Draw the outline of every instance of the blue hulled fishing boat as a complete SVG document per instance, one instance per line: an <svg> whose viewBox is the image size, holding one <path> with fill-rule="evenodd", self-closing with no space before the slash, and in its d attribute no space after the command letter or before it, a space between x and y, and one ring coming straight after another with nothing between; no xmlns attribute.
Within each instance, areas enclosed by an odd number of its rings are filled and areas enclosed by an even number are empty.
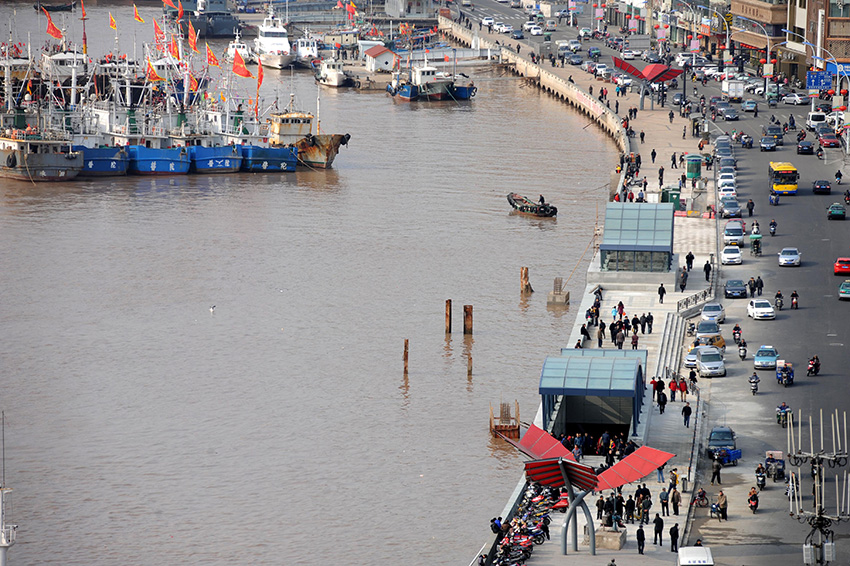
<svg viewBox="0 0 850 566"><path fill-rule="evenodd" d="M233 173L239 171L243 161L241 146L233 145L227 145L225 146L206 147L204 146L192 146L188 147L190 160L190 173Z"/></svg>
<svg viewBox="0 0 850 566"><path fill-rule="evenodd" d="M186 147L168 148L151 148L141 145L128 145L129 161L129 173L137 175L177 175L188 174L190 166L190 160L188 151Z"/></svg>
<svg viewBox="0 0 850 566"><path fill-rule="evenodd" d="M298 158L298 150L294 147L283 146L273 147L265 147L257 145L241 145L242 159L241 171L260 172L295 171Z"/></svg>
<svg viewBox="0 0 850 566"><path fill-rule="evenodd" d="M83 159L83 167L79 174L84 177L121 176L127 174L130 162L128 153L125 147L109 146L89 147L85 145L73 145L71 150L82 153Z"/></svg>

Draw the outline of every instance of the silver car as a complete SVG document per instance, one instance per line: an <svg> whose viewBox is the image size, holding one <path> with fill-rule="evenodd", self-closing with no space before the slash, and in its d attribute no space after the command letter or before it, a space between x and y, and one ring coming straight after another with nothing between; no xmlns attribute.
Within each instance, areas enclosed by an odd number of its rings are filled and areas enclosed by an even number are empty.
<svg viewBox="0 0 850 566"><path fill-rule="evenodd" d="M701 317L702 321L713 321L719 324L725 322L725 308L719 303L708 303L702 308Z"/></svg>
<svg viewBox="0 0 850 566"><path fill-rule="evenodd" d="M722 355L719 349L711 347L710 348L700 349L697 353L697 370L701 377L710 377L719 376L721 377L726 375L726 370Z"/></svg>
<svg viewBox="0 0 850 566"><path fill-rule="evenodd" d="M801 254L797 248L787 247L789 248L783 248L778 254L778 260L779 266L801 266Z"/></svg>
<svg viewBox="0 0 850 566"><path fill-rule="evenodd" d="M709 349L714 348L713 346L701 345L693 348L687 353L684 359L684 366L687 368L697 368L697 355L700 350L705 349Z"/></svg>
<svg viewBox="0 0 850 566"><path fill-rule="evenodd" d="M721 216L727 218L738 217L742 217L742 210L736 197L728 196L726 197L722 197L720 202Z"/></svg>

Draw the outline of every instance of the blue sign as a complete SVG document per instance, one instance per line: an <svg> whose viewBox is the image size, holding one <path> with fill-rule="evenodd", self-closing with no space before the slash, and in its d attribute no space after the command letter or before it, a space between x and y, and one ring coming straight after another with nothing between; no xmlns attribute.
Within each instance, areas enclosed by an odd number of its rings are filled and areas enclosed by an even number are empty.
<svg viewBox="0 0 850 566"><path fill-rule="evenodd" d="M822 90L832 88L832 74L828 71L808 71L806 77L806 88L810 90Z"/></svg>

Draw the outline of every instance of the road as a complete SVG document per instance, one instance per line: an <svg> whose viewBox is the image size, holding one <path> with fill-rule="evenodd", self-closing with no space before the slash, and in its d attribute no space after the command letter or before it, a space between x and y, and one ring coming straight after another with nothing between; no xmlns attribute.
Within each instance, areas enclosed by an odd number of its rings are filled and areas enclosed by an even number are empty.
<svg viewBox="0 0 850 566"><path fill-rule="evenodd" d="M775 407L784 401L803 415L802 438L808 451L808 418L812 416L816 449L820 449L819 411L825 412L823 434L829 451L832 447L829 414L837 409L842 417L850 394L850 302L839 302L836 291L843 278L833 275L832 264L838 256L850 256L850 221L826 221L826 207L839 200L848 183L836 188L833 175L839 169L848 174L842 149L827 149L825 159L796 154L795 132L791 132L776 153L737 149L739 199L743 205L749 198L755 202L755 216L766 235L771 218L779 223L776 237L765 236L763 256L751 257L748 245L744 250L744 263L740 266L722 266L720 281L761 276L765 283L764 295L770 298L781 289L789 305L792 290L800 294L800 310L782 310L774 321L750 321L746 315L747 300L722 300L728 312L723 334L731 344L731 326L740 324L751 349L746 360L740 362L733 344L727 351L728 376L701 385L710 388L709 423L730 425L737 433L743 456L739 466L723 469L723 488L730 500L729 523L708 519L706 511L699 510L690 537L691 544L699 537L713 548L718 564L756 565L801 564L801 545L810 528L790 518L781 483L771 484L762 494L760 510L755 516L746 507L746 493L755 483L753 471L768 449L786 449L786 431L775 423ZM773 344L797 368L795 385L786 389L776 383L773 371L762 371L759 395L752 397L747 379L753 372L752 357L759 344ZM759 139L762 128L773 114L783 123L793 113L800 129L810 106L785 106L769 109L763 100L753 96L759 103L759 118L739 110L740 121L710 123L712 136L737 129ZM769 206L766 170L770 161L791 161L800 171L800 190L796 196L782 197L779 207ZM479 0L473 13L464 12L475 22L488 15L519 28L528 17L520 10L489 0ZM776 254L784 246L796 246L802 251L802 267L779 267ZM835 525L839 562L850 561L850 543L846 541L850 525ZM813 354L819 355L823 367L818 377L805 377L806 360ZM833 181L833 195L813 195L811 185L817 178ZM827 510L835 514L834 469L828 471ZM706 87L697 84L698 93L708 98L721 94L718 82L710 81ZM576 38L576 28L560 26L552 40ZM612 50L605 48L602 41L585 41L602 49L601 62L611 64ZM802 493L811 494L811 483L804 467ZM581 15L578 26L597 27L588 15ZM721 488L709 486L705 474L702 483L712 497ZM542 41L540 37L527 37L522 44ZM803 504L811 510L811 495ZM686 85L691 99L693 84ZM720 231L726 221L718 221Z"/></svg>

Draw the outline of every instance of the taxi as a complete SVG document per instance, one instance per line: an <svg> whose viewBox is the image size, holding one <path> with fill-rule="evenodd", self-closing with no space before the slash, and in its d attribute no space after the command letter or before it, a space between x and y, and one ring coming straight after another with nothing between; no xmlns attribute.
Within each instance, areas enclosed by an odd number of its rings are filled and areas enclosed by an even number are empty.
<svg viewBox="0 0 850 566"><path fill-rule="evenodd" d="M840 257L835 260L834 265L834 275L837 275L845 273L850 273L850 257Z"/></svg>
<svg viewBox="0 0 850 566"><path fill-rule="evenodd" d="M758 349L753 359L755 369L775 369L777 365L778 353L777 349L771 345L761 345Z"/></svg>
<svg viewBox="0 0 850 566"><path fill-rule="evenodd" d="M845 280L839 287L839 297L838 295L839 300L850 299L850 280Z"/></svg>

